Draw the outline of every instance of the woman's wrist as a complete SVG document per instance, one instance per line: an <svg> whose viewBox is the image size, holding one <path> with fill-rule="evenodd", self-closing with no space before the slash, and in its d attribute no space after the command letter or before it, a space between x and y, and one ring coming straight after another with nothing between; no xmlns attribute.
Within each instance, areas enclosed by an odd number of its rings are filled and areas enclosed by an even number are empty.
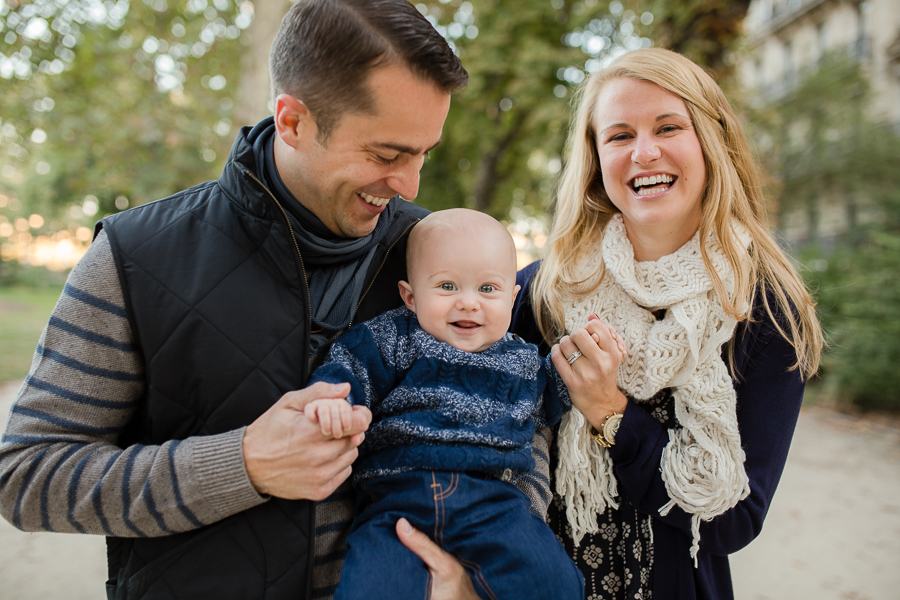
<svg viewBox="0 0 900 600"><path fill-rule="evenodd" d="M589 411L582 411L585 417L591 424L594 428L599 430L610 416L614 414L623 414L628 405L628 399L620 390L616 389L611 402L591 407Z"/></svg>

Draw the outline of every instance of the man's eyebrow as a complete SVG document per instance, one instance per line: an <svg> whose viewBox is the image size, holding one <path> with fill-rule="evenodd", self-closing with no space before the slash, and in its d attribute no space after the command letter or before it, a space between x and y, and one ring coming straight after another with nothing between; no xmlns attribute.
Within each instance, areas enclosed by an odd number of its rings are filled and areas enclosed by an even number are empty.
<svg viewBox="0 0 900 600"><path fill-rule="evenodd" d="M655 120L657 122L667 119L667 118L676 117L687 120L691 120L686 116L676 112L671 112L669 113L665 113L657 116ZM600 131L600 135L604 133L609 129L622 128L626 128L631 126L628 123L622 122L611 124Z"/></svg>
<svg viewBox="0 0 900 600"><path fill-rule="evenodd" d="M374 143L373 146L377 148L394 150L398 152L414 155L423 154L429 152L442 143L442 137L437 143L426 149L422 149L416 148L402 144L387 142Z"/></svg>

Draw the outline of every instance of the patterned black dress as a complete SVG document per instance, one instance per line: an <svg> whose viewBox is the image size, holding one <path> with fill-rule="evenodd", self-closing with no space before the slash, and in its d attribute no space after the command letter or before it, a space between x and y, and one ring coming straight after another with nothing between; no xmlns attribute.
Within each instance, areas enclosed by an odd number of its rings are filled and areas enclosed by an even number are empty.
<svg viewBox="0 0 900 600"><path fill-rule="evenodd" d="M638 512L625 497L619 495L619 509L609 508L598 517L599 531L594 534L586 534L576 548L566 517L564 501L555 491L555 481L552 481L553 498L548 511L548 523L563 545L569 555L584 575L586 600L650 600L652 596L652 578L654 558L650 516ZM663 390L647 402L639 405L669 429L677 425L674 412L674 401L670 390ZM551 473L555 473L557 452L555 439L551 455Z"/></svg>

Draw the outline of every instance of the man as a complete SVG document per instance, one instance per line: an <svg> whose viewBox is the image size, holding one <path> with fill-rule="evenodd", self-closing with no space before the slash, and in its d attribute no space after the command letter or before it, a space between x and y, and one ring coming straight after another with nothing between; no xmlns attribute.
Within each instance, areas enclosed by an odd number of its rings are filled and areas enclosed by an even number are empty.
<svg viewBox="0 0 900 600"><path fill-rule="evenodd" d="M31 372L16 400L0 450L0 508L4 517L20 529L105 534L108 540L108 598L309 598L317 535L315 502L329 497L346 478L372 415L357 408L351 429L339 440L325 438L300 412L311 398L345 396L348 386L304 386L316 357L352 322L366 320L400 304L396 282L405 277L405 236L424 211L402 199L417 196L419 171L428 151L439 143L452 92L466 85L468 76L444 40L406 0L301 0L289 11L273 44L270 62L276 115L240 132L221 178L99 222L94 244L72 274L38 346ZM397 533L432 567L436 594L451 596L468 583L459 566L423 536L400 522Z"/></svg>

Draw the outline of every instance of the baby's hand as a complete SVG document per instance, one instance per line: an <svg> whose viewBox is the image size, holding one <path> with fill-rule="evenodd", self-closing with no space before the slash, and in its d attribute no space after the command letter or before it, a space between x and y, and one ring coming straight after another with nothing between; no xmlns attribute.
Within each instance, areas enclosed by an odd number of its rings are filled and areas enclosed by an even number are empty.
<svg viewBox="0 0 900 600"><path fill-rule="evenodd" d="M618 334L614 327L604 322L604 325L608 330L611 336L615 341L622 358L628 355L624 340ZM596 320L600 320L598 316L592 313L588 318L588 321ZM594 341L599 343L599 338L596 333L591 335Z"/></svg>
<svg viewBox="0 0 900 600"><path fill-rule="evenodd" d="M352 406L345 398L315 399L304 406L304 413L311 422L319 424L322 434L337 439L344 437L351 428L352 422Z"/></svg>

